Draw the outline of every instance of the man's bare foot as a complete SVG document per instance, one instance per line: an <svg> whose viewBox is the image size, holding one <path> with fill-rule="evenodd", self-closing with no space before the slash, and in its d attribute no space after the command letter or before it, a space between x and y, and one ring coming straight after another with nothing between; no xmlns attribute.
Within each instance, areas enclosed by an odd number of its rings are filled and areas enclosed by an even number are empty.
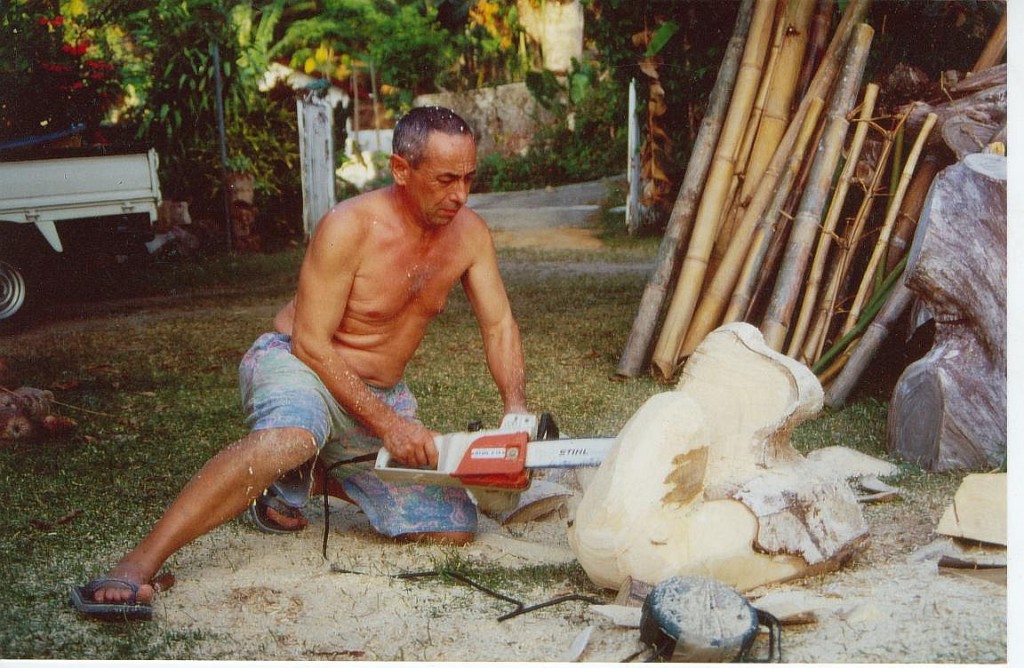
<svg viewBox="0 0 1024 668"><path fill-rule="evenodd" d="M308 521L297 508L288 513L280 512L270 505L265 505L262 511L268 519L286 531L298 531L303 529L308 525Z"/></svg>
<svg viewBox="0 0 1024 668"><path fill-rule="evenodd" d="M169 589L174 583L174 576L170 573L163 573L152 579L139 570L121 565L99 580L99 584L92 593L92 599L99 603L127 603L148 604L152 602L156 593ZM136 586L135 591L130 587L129 583Z"/></svg>
<svg viewBox="0 0 1024 668"><path fill-rule="evenodd" d="M303 530L308 525L308 521L299 509L289 508L283 511L273 504L264 504L261 512L265 514L266 518L286 532ZM310 492L310 498L316 498L322 495L326 483L328 495L351 503L353 502L344 491L342 484L331 476L325 474L322 464L318 460L313 473L313 482Z"/></svg>

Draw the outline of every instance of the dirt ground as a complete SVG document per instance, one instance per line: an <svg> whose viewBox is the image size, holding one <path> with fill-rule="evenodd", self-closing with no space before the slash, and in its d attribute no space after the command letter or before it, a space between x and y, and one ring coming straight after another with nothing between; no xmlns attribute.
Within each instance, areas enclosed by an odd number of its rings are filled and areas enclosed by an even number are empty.
<svg viewBox="0 0 1024 668"><path fill-rule="evenodd" d="M464 583L432 577L405 579L400 574L427 571L452 560L515 569L545 564L565 564L575 561L565 531L582 491L580 486L561 508L536 521L505 526L484 515L476 541L463 548L400 544L377 537L356 507L332 501L327 559L321 556L324 516L319 500L309 509L310 527L299 535L264 535L241 518L188 546L167 565L177 576L177 586L159 597L156 622L171 632L202 632L198 652L209 657L264 660L483 662L620 662L640 649L638 629L612 620L589 602L572 600L500 621L516 605L492 597ZM943 504L924 507L907 499L863 507L872 532L869 548L843 570L747 593L753 603L799 597L814 621L783 627L783 660L794 663L1007 663L1007 585L937 568L941 555L954 555L991 563L1005 562L1006 549L964 545L934 533ZM542 226L495 230L498 246L586 247L600 244L590 230L576 226ZM530 606L576 592L569 582L540 585L526 579L499 592ZM767 654L766 638L760 636L754 656ZM614 592L602 595L610 603Z"/></svg>
<svg viewBox="0 0 1024 668"><path fill-rule="evenodd" d="M241 519L204 537L178 554L168 566L177 576L177 585L157 600L157 623L171 632L202 632L197 652L210 657L261 660L504 662L619 662L640 649L638 629L618 625L588 602L569 601L500 621L498 617L516 609L512 603L496 599L463 583L431 577L401 579L399 574L428 571L454 559L478 566L525 567L574 561L565 532L577 495L560 510L533 522L505 526L483 516L477 541L463 548L400 544L377 537L356 507L332 501L326 562L321 555L324 516L319 501L310 510L310 528L298 535L262 535ZM938 536L915 514L892 508L866 511L872 530L872 545L865 554L843 570L791 583L761 588L748 594L755 605L767 594L805 597L817 621L783 627L783 659L788 663L996 663L1007 662L1006 586L966 575L939 572L936 561L944 553L991 561L1005 560L1005 551L963 546ZM542 586L525 582L502 587L500 592L529 606L577 592L565 582ZM763 656L767 648L762 637L754 653ZM571 649L588 638L577 658Z"/></svg>

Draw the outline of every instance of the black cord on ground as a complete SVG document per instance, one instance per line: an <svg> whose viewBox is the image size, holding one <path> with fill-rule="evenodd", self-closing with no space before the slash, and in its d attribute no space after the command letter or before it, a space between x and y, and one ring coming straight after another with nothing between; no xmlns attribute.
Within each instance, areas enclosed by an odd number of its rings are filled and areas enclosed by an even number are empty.
<svg viewBox="0 0 1024 668"><path fill-rule="evenodd" d="M585 595L575 594L563 595L544 602L527 606L523 602L482 585L459 573L446 570L435 570L404 573L387 576L399 579L416 579L430 577L449 577L478 590L488 595L516 606L514 610L497 617L499 622L546 607L570 601L581 601L593 604L602 604L600 600ZM331 571L337 573L366 575L368 574L331 565Z"/></svg>
<svg viewBox="0 0 1024 668"><path fill-rule="evenodd" d="M564 595L548 601L530 606L521 607L514 611L498 617L499 622L504 621L513 617L546 607L570 601L581 601L596 605L603 603L594 598L578 594Z"/></svg>
<svg viewBox="0 0 1024 668"><path fill-rule="evenodd" d="M328 481L330 474L336 467L347 464L361 463L370 461L374 461L377 457L377 453L371 453L351 458L340 460L332 464L325 469L322 494L324 513L324 525L322 545L322 556L325 561L327 560L327 547L329 532L329 517L330 511L329 504Z"/></svg>

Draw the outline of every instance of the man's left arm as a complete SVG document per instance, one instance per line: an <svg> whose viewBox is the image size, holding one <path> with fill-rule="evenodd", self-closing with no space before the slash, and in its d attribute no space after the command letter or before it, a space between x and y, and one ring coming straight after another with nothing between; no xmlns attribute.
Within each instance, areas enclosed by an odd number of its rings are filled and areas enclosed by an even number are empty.
<svg viewBox="0 0 1024 668"><path fill-rule="evenodd" d="M482 335L487 365L502 397L505 414L527 412L524 352L518 325L514 318L506 291L498 269L496 255L488 234L487 243L476 256L475 261L462 278L463 287L478 321Z"/></svg>

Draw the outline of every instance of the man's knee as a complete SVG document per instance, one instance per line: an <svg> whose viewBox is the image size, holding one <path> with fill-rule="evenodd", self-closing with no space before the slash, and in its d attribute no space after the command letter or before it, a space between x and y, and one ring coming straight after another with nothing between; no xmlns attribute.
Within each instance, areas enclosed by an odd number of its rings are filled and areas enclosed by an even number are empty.
<svg viewBox="0 0 1024 668"><path fill-rule="evenodd" d="M283 473L301 465L315 456L317 452L316 442L311 432L300 428L276 428L250 432L245 438L234 446L250 456L251 465L261 468L268 466L280 469L279 473Z"/></svg>

